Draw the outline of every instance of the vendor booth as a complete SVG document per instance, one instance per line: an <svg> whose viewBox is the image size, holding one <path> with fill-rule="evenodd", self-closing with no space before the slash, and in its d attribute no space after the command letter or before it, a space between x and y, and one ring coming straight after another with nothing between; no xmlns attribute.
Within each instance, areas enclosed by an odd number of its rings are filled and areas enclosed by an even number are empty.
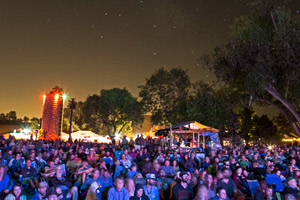
<svg viewBox="0 0 300 200"><path fill-rule="evenodd" d="M170 137L170 144L172 147L173 143L173 138L178 137L182 137L191 139L190 140L190 147L199 147L202 145L203 149L204 147L205 149L206 137L210 138L211 142L215 144L220 145L219 130L212 127L207 126L195 121L189 121L191 122L187 122L174 125L166 129L162 129L157 131L156 134L158 136ZM187 141L186 140L184 145L186 145Z"/></svg>

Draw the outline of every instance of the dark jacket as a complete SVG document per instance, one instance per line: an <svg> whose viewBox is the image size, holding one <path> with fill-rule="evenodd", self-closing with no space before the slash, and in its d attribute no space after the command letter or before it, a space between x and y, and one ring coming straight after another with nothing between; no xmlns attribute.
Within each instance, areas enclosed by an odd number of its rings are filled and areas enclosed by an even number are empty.
<svg viewBox="0 0 300 200"><path fill-rule="evenodd" d="M71 180L69 179L71 178L65 177L64 176L62 180L57 179L56 175L54 178L53 176L50 180L50 186L56 186L54 187L64 185L70 188L73 186L71 185L73 185Z"/></svg>
<svg viewBox="0 0 300 200"><path fill-rule="evenodd" d="M142 198L137 197L136 195L129 198L131 199L128 200L149 200L149 197L146 195L144 194L140 197Z"/></svg>

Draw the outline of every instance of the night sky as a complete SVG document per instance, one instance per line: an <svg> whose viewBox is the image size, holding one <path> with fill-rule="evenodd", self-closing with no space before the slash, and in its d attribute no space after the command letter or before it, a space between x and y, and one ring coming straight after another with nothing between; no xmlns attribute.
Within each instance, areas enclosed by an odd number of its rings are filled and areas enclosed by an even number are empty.
<svg viewBox="0 0 300 200"><path fill-rule="evenodd" d="M102 89L109 89L114 87L127 88L134 96L138 97L138 90L137 86L145 83L145 78L150 76L157 69L164 66L168 69L179 66L188 70L192 81L203 80L210 83L214 77L208 72L203 70L197 63L197 58L203 54L211 52L216 45L224 43L228 37L228 27L236 17L250 13L250 9L246 5L250 1L230 0L118 0L6 0L0 2L0 52L1 68L0 89L1 93L0 104L0 113L6 113L14 109L18 116L41 117L41 102L40 95L44 92L49 92L53 86L58 85L63 88L69 95L77 100L83 100L90 94L98 93ZM294 0L293 8L295 13L300 7L300 3Z"/></svg>

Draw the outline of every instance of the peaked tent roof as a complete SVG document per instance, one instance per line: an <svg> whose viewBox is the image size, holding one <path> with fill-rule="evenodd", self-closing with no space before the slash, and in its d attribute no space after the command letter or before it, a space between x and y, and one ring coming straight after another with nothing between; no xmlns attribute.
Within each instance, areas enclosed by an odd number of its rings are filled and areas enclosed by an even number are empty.
<svg viewBox="0 0 300 200"><path fill-rule="evenodd" d="M187 130L201 133L204 132L219 132L219 130L212 127L207 126L200 123L196 121L191 121L187 122L181 123L171 126L172 129L178 129L183 128L183 130Z"/></svg>

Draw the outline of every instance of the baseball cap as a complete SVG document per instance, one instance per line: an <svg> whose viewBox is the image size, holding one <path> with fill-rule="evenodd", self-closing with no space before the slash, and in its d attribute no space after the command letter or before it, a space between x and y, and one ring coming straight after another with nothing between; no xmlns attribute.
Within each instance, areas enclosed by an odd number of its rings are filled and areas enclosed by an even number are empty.
<svg viewBox="0 0 300 200"><path fill-rule="evenodd" d="M155 174L149 173L147 174L146 175L146 179L156 179L156 178Z"/></svg>

